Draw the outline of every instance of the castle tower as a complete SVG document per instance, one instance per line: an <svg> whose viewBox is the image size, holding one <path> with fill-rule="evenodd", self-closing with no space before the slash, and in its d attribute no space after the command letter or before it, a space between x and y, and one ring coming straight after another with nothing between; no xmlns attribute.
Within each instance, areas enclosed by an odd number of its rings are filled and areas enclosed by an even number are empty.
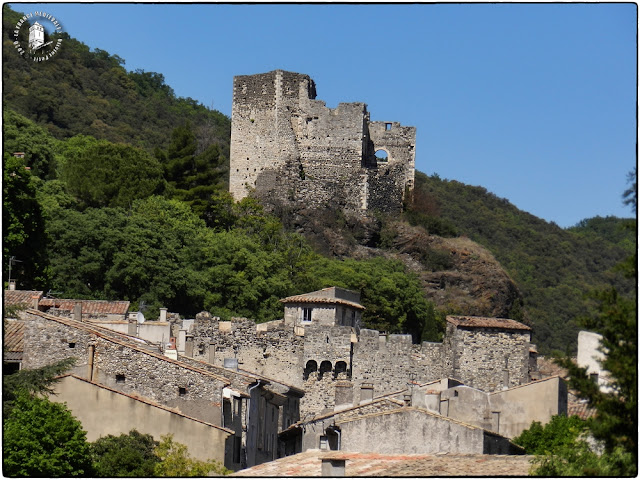
<svg viewBox="0 0 640 480"><path fill-rule="evenodd" d="M44 35L44 27L36 21L29 29L29 49L32 51L36 50L42 46L45 42Z"/></svg>
<svg viewBox="0 0 640 480"><path fill-rule="evenodd" d="M268 73L234 77L230 165L230 191L236 200L244 198L252 190L268 206L283 204L304 208L328 207L358 213L373 209L395 213L401 210L405 190L413 188L415 168L415 127L402 127L398 122L371 122L365 103L341 103L334 109L327 108L325 102L316 99L316 83L307 75L279 70ZM388 153L388 161L378 163L374 153L381 149Z"/></svg>

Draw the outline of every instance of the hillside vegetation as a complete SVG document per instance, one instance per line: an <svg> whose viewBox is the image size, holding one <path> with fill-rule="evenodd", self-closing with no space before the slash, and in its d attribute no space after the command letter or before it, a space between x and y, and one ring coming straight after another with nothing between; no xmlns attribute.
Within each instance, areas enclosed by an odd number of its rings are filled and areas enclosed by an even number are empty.
<svg viewBox="0 0 640 480"><path fill-rule="evenodd" d="M3 272L7 279L9 267L20 288L41 289L59 297L131 300L133 308L145 308L152 317L161 305L190 317L204 308L221 317L244 316L264 321L282 317L280 298L333 285L360 291L365 308L365 326L386 331L411 333L416 341L441 339L445 313L508 316L531 324L541 352L575 345L577 327L573 318L590 310L583 294L604 284L614 284L625 291L634 287L618 279L611 267L635 249L635 233L622 229L623 219L588 219L567 231L522 212L483 189L416 173L416 190L402 219L375 214L362 223L335 211L300 212L299 218L270 216L251 197L235 204L227 192L231 119L190 99L178 98L159 73L125 70L124 59L87 46L67 35L62 50L50 61L33 64L20 57L11 44L10 32L20 15L3 6L4 157ZM25 152L25 158L14 158L13 152Z"/></svg>
<svg viewBox="0 0 640 480"><path fill-rule="evenodd" d="M534 329L535 341L545 349L565 350L569 346L575 346L577 328L576 317L586 315L591 310L584 294L607 285L613 285L623 292L630 292L634 285L613 270L614 266L633 253L636 247L636 228L628 228L629 220L612 217L585 219L573 228L565 229L519 210L505 199L499 198L481 187L468 186L456 181L416 173L416 196L436 214L439 221L488 248L515 281L522 292L526 315Z"/></svg>

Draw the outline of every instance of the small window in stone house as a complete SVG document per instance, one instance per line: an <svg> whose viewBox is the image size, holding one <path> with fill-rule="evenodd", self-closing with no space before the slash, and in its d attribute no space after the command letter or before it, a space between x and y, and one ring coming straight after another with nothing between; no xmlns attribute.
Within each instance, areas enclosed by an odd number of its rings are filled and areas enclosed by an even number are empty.
<svg viewBox="0 0 640 480"><path fill-rule="evenodd" d="M125 383L125 375L121 374L117 374L116 377L116 383Z"/></svg>
<svg viewBox="0 0 640 480"><path fill-rule="evenodd" d="M454 397L458 397L459 396L459 392L456 390L454 390Z"/></svg>
<svg viewBox="0 0 640 480"><path fill-rule="evenodd" d="M392 127L392 123L387 122L386 124L385 122L385 131L390 131Z"/></svg>
<svg viewBox="0 0 640 480"><path fill-rule="evenodd" d="M178 388L179 396L186 396L187 390L185 387L180 387Z"/></svg>
<svg viewBox="0 0 640 480"><path fill-rule="evenodd" d="M68 347L74 349L76 347L76 343L74 342L69 342Z"/></svg>
<svg viewBox="0 0 640 480"><path fill-rule="evenodd" d="M303 317L302 321L305 322L311 322L312 316L312 310L314 310L310 307L304 307L303 310Z"/></svg>
<svg viewBox="0 0 640 480"><path fill-rule="evenodd" d="M328 450L328 439L326 435L321 435L320 438L319 448L322 450Z"/></svg>
<svg viewBox="0 0 640 480"><path fill-rule="evenodd" d="M240 416L241 414L241 399L234 397L233 401L234 409L234 415L236 416Z"/></svg>

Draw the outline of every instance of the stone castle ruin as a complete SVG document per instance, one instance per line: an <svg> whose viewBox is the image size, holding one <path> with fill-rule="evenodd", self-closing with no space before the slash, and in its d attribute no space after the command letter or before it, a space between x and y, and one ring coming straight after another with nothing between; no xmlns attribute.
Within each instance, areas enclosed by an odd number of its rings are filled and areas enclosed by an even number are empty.
<svg viewBox="0 0 640 480"><path fill-rule="evenodd" d="M370 116L365 103L341 103L334 109L327 108L325 102L316 99L316 84L308 75L278 70L267 73L234 77L229 188L236 201L240 200L253 190L258 198L268 205L280 202L292 207L332 207L356 214L368 211L397 212L401 210L405 193L414 187L416 127L406 127L397 122L370 121ZM382 151L387 154L385 161L375 155Z"/></svg>

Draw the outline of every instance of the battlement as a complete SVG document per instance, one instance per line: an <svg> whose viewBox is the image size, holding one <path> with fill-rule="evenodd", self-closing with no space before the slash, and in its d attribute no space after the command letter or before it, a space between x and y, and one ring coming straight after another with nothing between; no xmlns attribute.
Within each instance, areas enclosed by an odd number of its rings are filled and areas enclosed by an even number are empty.
<svg viewBox="0 0 640 480"><path fill-rule="evenodd" d="M401 210L405 191L414 188L416 127L403 127L397 122L371 122L365 102L341 103L334 109L327 108L325 102L316 99L316 84L308 75L278 70L262 74L234 77L230 166L230 191L236 200L243 199L252 189L268 208L277 204L302 207L332 207L355 213L373 210L396 212ZM382 150L387 153L387 161L379 161L375 153Z"/></svg>

